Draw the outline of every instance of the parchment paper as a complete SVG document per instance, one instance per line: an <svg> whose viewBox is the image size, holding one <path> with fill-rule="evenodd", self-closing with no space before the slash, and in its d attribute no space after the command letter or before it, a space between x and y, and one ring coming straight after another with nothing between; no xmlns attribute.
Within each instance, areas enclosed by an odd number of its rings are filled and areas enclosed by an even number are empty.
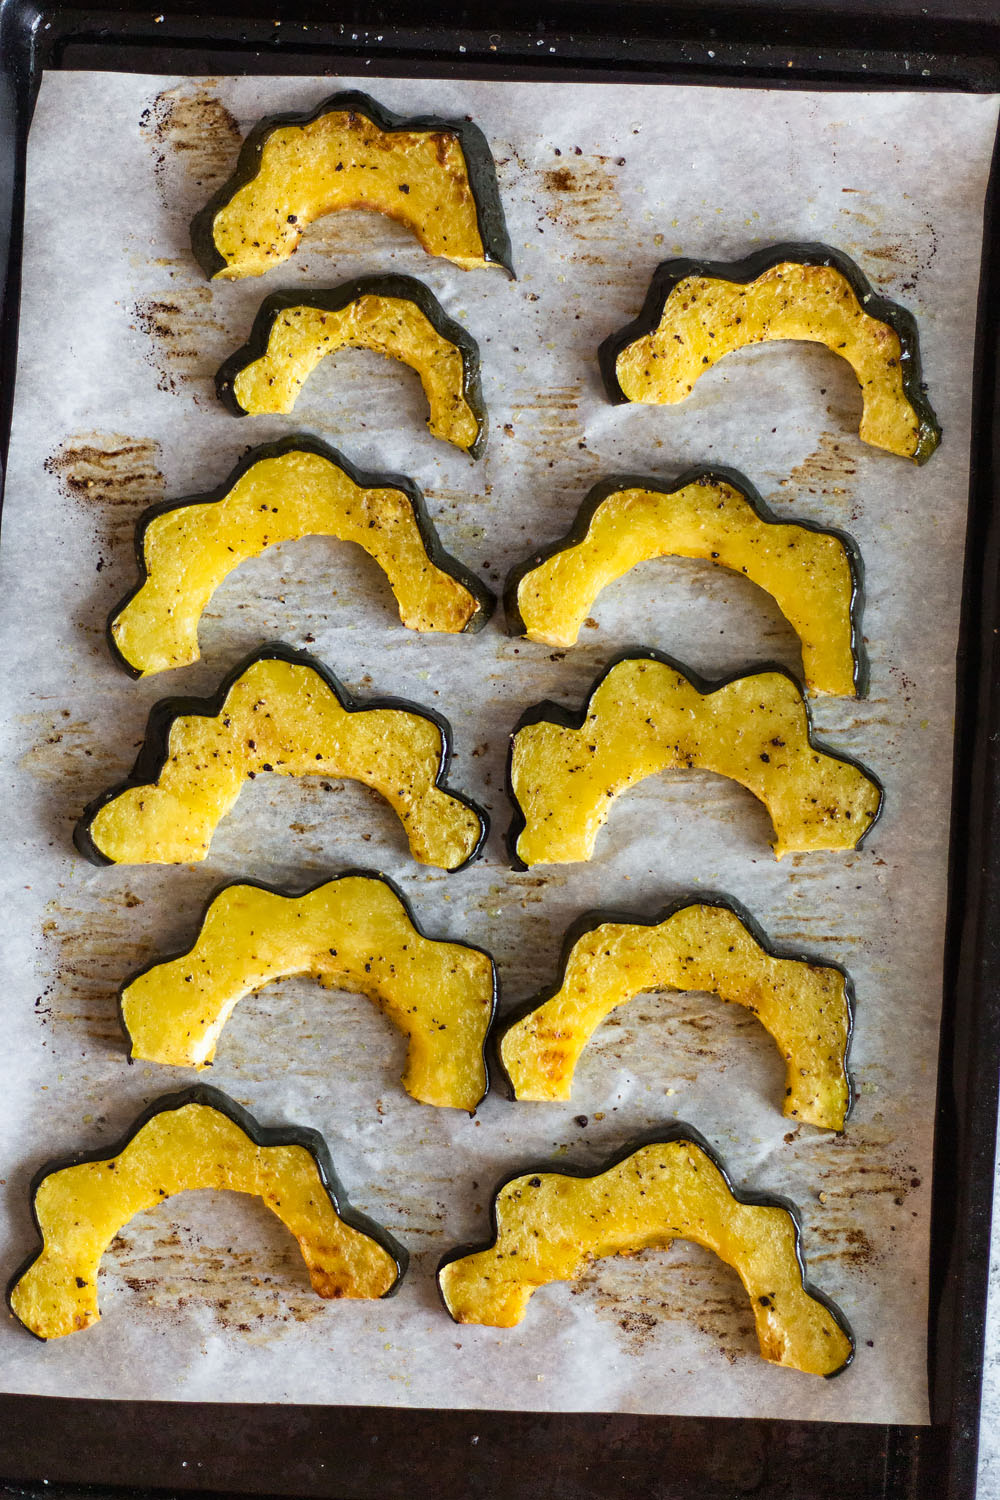
<svg viewBox="0 0 1000 1500"><path fill-rule="evenodd" d="M507 1006L553 980L564 928L581 912L609 903L647 916L680 893L726 892L750 908L776 943L847 964L859 998L852 1063L859 1099L844 1136L796 1125L779 1114L784 1069L774 1045L749 1015L702 995L641 997L608 1019L584 1054L570 1105L513 1105L491 1094L474 1118L412 1102L398 1084L404 1042L366 1001L291 979L239 1004L208 1076L267 1123L298 1122L323 1130L350 1196L409 1246L412 1270L389 1303L326 1304L311 1293L295 1246L256 1199L190 1193L130 1222L103 1258L100 1325L49 1346L31 1340L9 1315L0 1325L0 1380L7 1391L98 1396L762 1415L833 1420L924 1422L929 1183L944 918L955 652L965 525L972 350L985 182L998 111L995 98L353 79L197 80L65 73L45 77L31 134L18 383L0 557L0 694L7 821L0 1111L0 1241L5 1279L34 1245L27 1182L45 1160L114 1142L149 1099L194 1080L190 1072L127 1062L114 999L120 980L155 955L188 946L207 897L227 878L310 882L354 864L386 871L404 887L429 933L480 942L496 955ZM697 771L651 778L617 802L591 864L510 872L501 840L510 815L502 785L508 733L524 707L548 695L577 708L595 675L623 644L657 645L709 676L775 659L800 671L798 643L766 594L707 563L648 562L601 595L579 645L566 653L505 637L498 619L478 638L420 636L402 629L381 572L346 546L318 538L286 545L239 569L211 601L197 666L134 684L109 660L104 617L133 581L132 523L148 503L214 487L248 446L297 430L319 433L363 467L408 472L422 485L445 545L497 586L514 561L565 530L590 484L613 468L671 476L696 461L736 465L780 511L849 529L866 560L871 696L814 704L820 737L870 766L887 785L885 813L862 852L772 858L766 811L736 785ZM70 832L83 804L130 769L150 705L165 694L210 692L239 657L269 638L307 645L355 690L401 694L445 712L455 729L453 782L489 806L495 825L483 861L455 876L414 865L391 810L356 785L257 778L198 867L92 868L72 851ZM801 1206L809 1275L845 1309L859 1340L854 1367L831 1383L764 1364L736 1274L692 1246L595 1264L582 1283L537 1292L522 1326L506 1332L453 1325L438 1304L433 1272L445 1248L486 1236L491 1187L502 1172L549 1156L592 1166L643 1128L680 1117L717 1145L738 1184L787 1194ZM258 117L361 84L392 109L475 116L493 144L520 280L463 271L425 255L402 227L360 212L312 226L297 257L263 280L209 286L189 253L187 221L229 171L240 137ZM836 244L917 315L931 397L946 429L943 447L922 470L859 442L860 395L850 369L819 346L773 345L727 357L678 408L610 408L598 383L596 344L638 311L655 263L679 252L728 259L788 238ZM326 285L383 268L418 274L480 342L491 439L479 465L430 437L417 378L375 355L346 351L313 373L292 417L235 421L215 402L211 377L271 290Z"/></svg>

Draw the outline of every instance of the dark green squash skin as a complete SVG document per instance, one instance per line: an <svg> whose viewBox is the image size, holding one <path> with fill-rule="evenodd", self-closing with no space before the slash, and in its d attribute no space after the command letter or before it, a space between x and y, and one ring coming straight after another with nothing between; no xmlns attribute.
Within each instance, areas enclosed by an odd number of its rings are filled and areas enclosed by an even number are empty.
<svg viewBox="0 0 1000 1500"><path fill-rule="evenodd" d="M854 1333L844 1314L835 1302L808 1280L801 1244L802 1228L800 1211L795 1203L780 1194L766 1194L737 1189L725 1164L697 1129L680 1121L666 1127L653 1127L630 1140L628 1144L595 1166L568 1164L560 1157L546 1162L538 1161L506 1173L495 1185L491 1206L491 1238L484 1242L462 1244L446 1252L438 1263L436 1278L439 1295L446 1311L447 1307L440 1284L440 1273L449 1264L468 1255L492 1249L498 1240L497 1200L501 1191L509 1184L523 1177L550 1173L580 1179L594 1178L622 1163L644 1146L687 1142L702 1151L721 1174L728 1190L739 1204L752 1207L776 1207L789 1213L794 1229L795 1252L804 1291L828 1310L851 1344L851 1351L843 1365L823 1378L832 1379L844 1372L853 1361L856 1345Z"/></svg>
<svg viewBox="0 0 1000 1500"><path fill-rule="evenodd" d="M919 422L918 445L911 459L919 465L925 463L940 443L941 429L923 384L918 329L913 315L906 308L877 294L859 266L841 251L819 243L792 242L766 247L734 263L683 257L662 262L654 272L642 309L636 319L605 339L598 348L598 359L607 395L613 405L629 402L620 385L616 371L617 358L627 347L641 337L654 333L659 325L667 299L676 284L690 276L706 277L741 284L749 283L774 266L783 262L832 267L842 274L867 314L891 327L899 339L903 391Z"/></svg>
<svg viewBox="0 0 1000 1500"><path fill-rule="evenodd" d="M392 892L401 903L408 918L418 935L429 941L458 941L453 939L432 939L418 920L406 895L396 882L382 872L358 867L352 867L329 879L319 881L304 887L280 887L252 879L227 881L215 890L206 904L199 919L195 943L200 936L209 911L215 902L224 892L237 886L254 888L278 897L300 899L333 882L355 878L378 880ZM489 1025L484 1036L482 1053L485 1075L485 1087L476 1107L489 1093L491 1079L489 1046L492 1025L495 1019L499 996L499 981L496 965L492 955L485 948L462 939L460 945L481 954L490 962L493 985ZM132 1040L124 1018L122 1004L125 990L140 977L152 969L184 957L192 951L190 947L155 957L122 981L117 994L118 1020L127 1039Z"/></svg>
<svg viewBox="0 0 1000 1500"><path fill-rule="evenodd" d="M69 1167L108 1160L121 1154L145 1125L155 1116L193 1104L204 1105L227 1117L259 1147L301 1146L313 1157L323 1184L334 1210L347 1225L377 1242L396 1263L398 1277L382 1297L396 1295L408 1266L408 1251L385 1228L351 1205L337 1174L325 1139L317 1130L301 1126L265 1127L224 1092L210 1085L194 1085L179 1091L160 1096L145 1108L121 1137L111 1144L91 1151L82 1151L48 1162L33 1174L29 1187L32 1221L40 1244L18 1267L5 1289L7 1306L16 1319L11 1300L14 1288L42 1253L43 1239L36 1211L36 1194L46 1178ZM24 1330L41 1343L49 1342L29 1329Z"/></svg>
<svg viewBox="0 0 1000 1500"><path fill-rule="evenodd" d="M163 515L188 506L221 502L227 496L246 472L260 462L298 451L317 455L341 469L355 485L362 489L389 488L401 491L409 501L420 536L430 561L441 571L455 579L473 595L477 607L462 633L478 633L492 615L496 602L495 596L471 571L445 550L427 511L423 493L414 480L392 473L369 473L357 468L339 451L311 435L297 434L248 450L225 479L211 491L156 503L140 514L136 524L134 545L140 578L109 612L105 635L112 658L135 680L145 675L123 656L112 633L112 624L144 586L148 578L144 549L146 531L154 520Z"/></svg>
<svg viewBox="0 0 1000 1500"><path fill-rule="evenodd" d="M239 190L257 176L263 150L271 134L284 128L306 126L330 112L351 112L362 115L381 131L438 132L456 135L464 155L485 259L502 266L511 279L516 279L512 261L512 251L499 192L493 155L483 132L472 121L424 115L405 117L392 112L361 91L346 91L329 96L310 111L284 113L262 119L245 138L233 173L191 222L191 244L196 259L209 280L228 265L216 247L213 234L214 218Z"/></svg>
<svg viewBox="0 0 1000 1500"><path fill-rule="evenodd" d="M487 413L480 382L480 354L478 345L469 332L447 315L429 288L413 277L391 273L359 277L329 289L308 288L299 293L286 291L269 294L261 304L246 343L226 359L215 375L216 393L228 411L239 418L248 415L235 396L233 384L244 368L265 355L272 326L276 318L291 308L307 307L335 313L364 296L372 296L408 300L415 305L440 336L457 348L461 356L463 372L463 396L478 422L477 438L466 451L474 459L480 457L485 447L487 435Z"/></svg>
<svg viewBox="0 0 1000 1500"><path fill-rule="evenodd" d="M72 840L79 853L94 865L114 864L95 844L89 829L95 816L104 805L132 787L150 785L157 780L169 755L169 732L176 717L199 715L215 719L221 711L228 691L249 667L259 660L277 660L307 667L318 675L348 714L375 709L402 710L433 722L441 734L442 750L434 785L475 812L481 826L480 838L468 858L448 874L465 868L480 856L489 831L489 815L472 799L448 785L446 779L453 751L451 724L438 712L393 695L360 699L348 691L333 672L310 653L274 641L251 652L226 675L216 692L208 697L178 696L164 698L153 705L148 717L144 740L130 774L87 804L75 826Z"/></svg>
<svg viewBox="0 0 1000 1500"><path fill-rule="evenodd" d="M802 699L806 718L808 744L814 749L831 758L856 767L879 789L880 799L871 823L853 847L860 850L871 830L876 826L884 805L884 786L879 777L854 757L836 753L814 737L811 710L801 684L791 671L777 663L767 662L713 680L707 679L669 655L653 648L637 646L626 648L614 656L590 686L580 710L574 711L548 699L530 707L521 715L511 732L505 776L507 795L515 810L506 838L511 868L520 872L529 868L516 854L516 844L527 822L512 785L513 738L522 729L537 722L548 721L573 730L579 730L585 722L592 697L614 667L627 660L642 659L659 662L687 679L699 694L706 696L744 677L766 672L780 673L794 684Z"/></svg>
<svg viewBox="0 0 1000 1500"><path fill-rule="evenodd" d="M518 587L525 576L550 558L583 542L596 513L605 500L621 490L637 488L667 496L691 484L715 485L727 484L739 492L762 521L769 525L795 525L816 533L835 537L845 548L852 579L850 614L855 693L858 698L866 697L869 685L869 667L861 626L864 603L864 565L859 547L851 536L838 528L825 527L809 520L780 516L770 509L752 483L736 469L725 466L692 466L669 482L653 476L624 473L611 474L597 482L587 493L576 516L564 536L536 551L510 571L505 582L503 598L508 633L521 636L525 635L525 624L517 603Z"/></svg>
<svg viewBox="0 0 1000 1500"><path fill-rule="evenodd" d="M497 1018L489 1037L490 1057L500 1089L507 1099L517 1100L513 1084L502 1058L501 1043L511 1027L548 1002L562 987L571 953L579 940L600 926L609 923L654 928L690 906L710 906L731 912L747 929L756 942L771 958L797 961L811 966L836 970L844 980L849 1023L841 1062L848 1081L848 1103L844 1122L849 1118L855 1101L853 1082L848 1069L848 1060L854 1028L856 999L853 982L847 970L839 963L775 946L754 917L739 901L727 895L694 893L678 898L647 918L620 908L600 908L583 913L573 921L565 933L555 982L527 1000L520 1002Z"/></svg>

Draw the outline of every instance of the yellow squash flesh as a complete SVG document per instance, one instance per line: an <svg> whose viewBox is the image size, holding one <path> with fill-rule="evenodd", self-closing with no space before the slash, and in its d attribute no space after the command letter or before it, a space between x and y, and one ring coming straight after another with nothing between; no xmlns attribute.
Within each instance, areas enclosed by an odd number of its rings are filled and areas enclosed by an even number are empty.
<svg viewBox="0 0 1000 1500"><path fill-rule="evenodd" d="M98 809L90 822L89 835L100 854L114 863L183 863L205 859L217 823L233 808L245 779L266 770L278 774L354 778L380 792L402 820L414 859L448 869L462 865L476 849L482 833L481 819L473 809L435 784L443 754L442 733L433 721L404 709L377 708L348 711L315 668L270 658L254 661L231 686L218 715L180 715L170 726L165 765L154 784L128 787Z"/></svg>
<svg viewBox="0 0 1000 1500"><path fill-rule="evenodd" d="M634 341L619 353L614 370L626 399L649 404L674 404L687 398L699 376L733 350L769 340L803 340L822 343L849 362L861 386L864 408L859 432L863 441L901 456L914 457L922 445L921 420L904 391L900 338L893 328L866 312L844 274L832 266L787 261L774 265L748 284L692 274L677 283L668 294L658 329Z"/></svg>
<svg viewBox="0 0 1000 1500"><path fill-rule="evenodd" d="M796 525L765 521L740 491L724 481L693 482L672 493L632 487L611 493L595 510L583 538L541 562L520 580L516 601L527 638L555 646L572 646L600 591L639 563L660 556L703 558L742 574L770 594L800 637L805 680L813 692L854 696L856 671L851 610L856 587L847 550L839 536Z"/></svg>
<svg viewBox="0 0 1000 1500"><path fill-rule="evenodd" d="M232 383L237 403L249 414L291 413L303 383L319 362L327 355L346 347L369 349L407 365L419 375L430 409L428 425L432 435L468 451L476 444L480 431L479 420L465 397L465 374L461 350L439 333L421 309L411 299L366 294L334 313L305 303L279 312L271 327L264 355L245 366Z"/></svg>
<svg viewBox="0 0 1000 1500"><path fill-rule="evenodd" d="M827 1129L842 1130L851 1096L845 1058L852 1023L844 973L834 967L769 955L731 909L713 904L690 904L655 925L606 922L582 935L570 951L558 991L507 1029L500 1043L500 1056L519 1100L569 1100L574 1070L580 1054L601 1022L616 1008L642 993L659 990L706 991L750 1009L772 1036L787 1064L784 1114Z"/></svg>
<svg viewBox="0 0 1000 1500"><path fill-rule="evenodd" d="M805 704L795 684L781 672L762 672L737 679L702 695L676 668L655 659L629 658L616 664L594 689L580 730L547 720L526 725L513 735L510 777L512 791L526 822L516 841L516 857L526 865L589 860L598 833L618 795L647 776L668 769L703 767L741 783L765 804L774 823L776 857L795 851L853 849L875 820L882 800L879 786L857 766L826 753L810 744Z"/></svg>
<svg viewBox="0 0 1000 1500"><path fill-rule="evenodd" d="M344 1222L336 1213L313 1156L303 1145L259 1146L228 1116L206 1105L193 1104L157 1114L147 1121L116 1158L62 1168L43 1178L35 1197L35 1211L43 1238L43 1250L14 1286L9 1299L16 1317L39 1338L54 1339L86 1328L99 1320L97 1277L101 1257L114 1236L134 1215L154 1207L173 1194L192 1189L224 1189L255 1195L286 1225L299 1243L315 1291L324 1298L377 1298L385 1295L399 1277L395 1260L375 1240Z"/></svg>
<svg viewBox="0 0 1000 1500"><path fill-rule="evenodd" d="M180 506L154 517L143 532L144 583L111 623L111 633L121 655L143 675L183 666L199 659L198 626L201 614L219 585L239 565L277 543L313 535L329 536L361 546L383 569L396 596L403 625L418 631L462 632L477 611L478 601L460 581L434 564L428 553L408 494L397 488L360 488L340 466L314 452L303 450L263 459L246 471L222 499Z"/></svg>
<svg viewBox="0 0 1000 1500"><path fill-rule="evenodd" d="M549 1282L578 1280L594 1259L669 1246L675 1237L691 1240L711 1250L737 1271L750 1299L763 1358L818 1376L836 1373L851 1357L853 1343L826 1305L804 1289L797 1251L797 1232L791 1213L782 1207L743 1205L733 1195L722 1173L703 1149L686 1139L647 1145L600 1175L583 1178L548 1172L516 1178L501 1189L496 1202L497 1235L493 1246L447 1263L438 1273L446 1307L457 1322L510 1328L522 1320L532 1293Z"/></svg>
<svg viewBox="0 0 1000 1500"><path fill-rule="evenodd" d="M484 268L496 263L485 257L466 158L457 135L445 131L384 131L361 113L333 110L306 124L277 129L270 134L263 149L257 174L214 214L212 233L216 248L227 264L214 279L232 279L260 275L292 255L307 224L338 210L365 209L388 215L411 230L428 253L447 258L464 269Z"/></svg>
<svg viewBox="0 0 1000 1500"><path fill-rule="evenodd" d="M212 901L193 949L138 975L122 992L121 1012L132 1042L133 1059L200 1068L211 1062L224 1025L241 997L285 975L307 973L326 987L358 993L374 1001L410 1041L402 1084L417 1101L473 1111L487 1089L483 1047L493 1008L494 968L486 954L461 944L429 940L417 931L403 902L383 880L354 875L329 882L300 897L288 897L250 885L229 886Z"/></svg>

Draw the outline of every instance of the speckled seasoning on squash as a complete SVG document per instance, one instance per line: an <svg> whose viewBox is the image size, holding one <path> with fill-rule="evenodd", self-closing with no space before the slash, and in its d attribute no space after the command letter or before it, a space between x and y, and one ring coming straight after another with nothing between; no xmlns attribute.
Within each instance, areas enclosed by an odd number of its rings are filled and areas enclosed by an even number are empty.
<svg viewBox="0 0 1000 1500"><path fill-rule="evenodd" d="M770 340L796 339L822 343L852 365L863 395L860 435L864 442L922 464L933 454L942 432L923 385L918 333L915 320L905 308L876 294L861 269L843 252L821 244L789 243L768 247L734 263L683 258L663 262L655 271L642 311L634 321L605 340L599 348L599 362L610 401L671 404L685 400L700 376L731 350Z"/></svg>
<svg viewBox="0 0 1000 1500"><path fill-rule="evenodd" d="M365 208L392 217L412 231L426 251L468 270L498 266L513 276L512 256L490 147L481 130L472 121L425 115L407 118L394 113L360 91L345 91L326 98L313 111L278 114L261 120L244 140L234 172L192 221L191 236L195 256L207 276L221 280L261 275L293 254L308 223L340 210Z"/></svg>
<svg viewBox="0 0 1000 1500"><path fill-rule="evenodd" d="M406 1270L408 1254L385 1229L351 1207L338 1180L322 1135L301 1127L266 1128L221 1091L202 1085L154 1100L116 1145L45 1166L31 1182L32 1211L42 1244L12 1278L6 1299L16 1318L40 1340L56 1339L85 1329L99 1320L98 1273L101 1257L113 1238L136 1214L152 1209L174 1194L194 1189L228 1190L256 1195L286 1226L298 1242L314 1289L323 1298L380 1298L393 1294Z"/></svg>
<svg viewBox="0 0 1000 1500"><path fill-rule="evenodd" d="M796 1208L784 1199L736 1191L718 1157L695 1129L680 1122L665 1131L652 1133L594 1170L544 1166L520 1169L499 1184L492 1207L493 1239L482 1247L460 1246L445 1256L438 1268L438 1283L446 1308L456 1322L508 1329L522 1321L533 1293L550 1282L578 1280L596 1258L669 1247L675 1238L689 1239L707 1248L736 1270L750 1299L763 1358L809 1374L832 1376L842 1372L853 1359L854 1339L846 1320L834 1303L806 1281ZM671 1275L650 1266L650 1279Z"/></svg>
<svg viewBox="0 0 1000 1500"><path fill-rule="evenodd" d="M133 1059L198 1068L211 1064L223 1028L240 998L283 976L306 973L325 987L368 996L409 1040L402 1086L419 1102L474 1111L489 1087L483 1047L496 1004L496 973L490 954L465 942L433 940L421 930L403 893L384 875L356 869L295 894L253 881L229 884L214 896L203 916L195 943L181 954L155 960L125 982L120 993L120 1008Z"/></svg>
<svg viewBox="0 0 1000 1500"><path fill-rule="evenodd" d="M326 667L309 654L278 643L260 648L232 669L213 697L162 699L150 712L145 741L130 776L88 804L76 826L73 839L79 851L94 863L188 863L205 859L216 825L234 805L245 781L261 773L354 778L380 792L402 821L414 859L450 870L460 869L479 853L487 831L487 817L468 799L444 783L451 751L451 728L442 716L397 698L355 699Z"/></svg>

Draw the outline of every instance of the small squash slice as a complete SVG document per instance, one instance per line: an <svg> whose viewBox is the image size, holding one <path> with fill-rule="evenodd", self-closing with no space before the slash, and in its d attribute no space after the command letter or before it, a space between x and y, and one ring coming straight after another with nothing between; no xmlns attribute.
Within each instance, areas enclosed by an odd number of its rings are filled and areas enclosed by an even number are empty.
<svg viewBox="0 0 1000 1500"><path fill-rule="evenodd" d="M226 677L215 697L162 699L150 712L145 741L130 777L89 804L75 828L74 841L79 851L94 863L188 863L205 859L216 825L234 805L245 780L265 771L280 774L355 778L382 794L403 822L414 859L450 870L459 869L478 854L487 830L486 816L472 803L443 784L450 756L450 727L444 717L396 698L356 701L324 666L308 654L277 643L253 652Z"/></svg>
<svg viewBox="0 0 1000 1500"><path fill-rule="evenodd" d="M318 440L299 435L251 450L222 484L211 492L153 506L140 517L135 540L141 580L114 609L107 628L112 654L136 677L197 662L199 618L217 588L234 568L277 543L317 534L359 544L382 568L397 599L402 624L417 631L472 632L482 629L492 610L494 597L472 573L445 552L426 512L421 491L411 479L359 472L343 455Z"/></svg>
<svg viewBox="0 0 1000 1500"><path fill-rule="evenodd" d="M608 396L613 403L673 404L685 400L699 377L730 351L769 340L806 340L823 344L849 362L861 387L864 405L859 434L864 442L923 464L938 446L942 432L923 388L917 325L908 310L877 295L859 267L842 252L823 245L794 243L772 246L733 263L684 259L664 261L655 272L642 311L634 321L605 340L598 353Z"/></svg>
<svg viewBox="0 0 1000 1500"><path fill-rule="evenodd" d="M787 1064L783 1114L829 1130L842 1131L852 1101L847 1056L852 1027L852 989L849 977L839 966L776 953L749 914L730 899L707 900L679 900L647 923L624 913L587 913L566 934L558 984L503 1018L497 1049L501 1063L518 1100L569 1100L576 1062L599 1024L615 1009L642 993L661 990L710 992L747 1008L771 1034Z"/></svg>
<svg viewBox="0 0 1000 1500"><path fill-rule="evenodd" d="M425 116L404 118L389 111L362 92L335 93L311 112L284 114L263 119L244 141L234 173L193 220L191 234L195 256L209 278L230 279L261 275L293 254L308 223L342 209L366 209L386 215L410 228L428 254L444 257L466 270L498 265L513 277L510 246L490 148L479 127L468 121Z"/></svg>
<svg viewBox="0 0 1000 1500"><path fill-rule="evenodd" d="M808 850L844 850L858 847L880 812L883 791L876 778L854 761L835 755L812 739L808 707L795 680L776 667L710 684L660 652L632 650L611 664L594 685L579 716L547 701L527 711L514 729L508 766L508 786L516 811L508 840L515 868L590 859L598 833L617 795L646 777L666 769L704 767L744 785L768 808L775 831L775 855Z"/></svg>
<svg viewBox="0 0 1000 1500"><path fill-rule="evenodd" d="M323 358L344 348L364 348L384 355L411 367L420 378L430 408L428 427L433 435L479 457L486 443L486 411L480 384L478 345L468 332L447 315L428 287L411 277L390 274L361 277L332 289L274 293L262 302L246 344L232 354L216 373L218 399L236 416L291 413L304 381Z"/></svg>
<svg viewBox="0 0 1000 1500"><path fill-rule="evenodd" d="M438 1283L448 1312L456 1322L507 1328L521 1322L533 1292L554 1281L578 1281L594 1259L666 1248L678 1237L706 1247L737 1271L751 1301L761 1353L766 1360L811 1374L831 1376L843 1371L853 1358L854 1339L840 1309L805 1280L796 1210L786 1200L736 1192L723 1166L700 1135L689 1126L680 1124L631 1147L592 1172L572 1169L521 1171L500 1183L492 1208L494 1240L483 1248L460 1247L445 1257L438 1269Z"/></svg>
<svg viewBox="0 0 1000 1500"><path fill-rule="evenodd" d="M135 1060L201 1068L212 1062L221 1031L240 998L283 976L306 972L324 986L368 996L410 1041L402 1083L412 1097L426 1104L474 1110L488 1089L483 1047L497 999L493 960L483 950L463 943L431 940L421 932L402 893L386 877L357 870L293 895L250 881L225 886L208 905L194 946L176 957L154 962L124 984L120 997L121 1014Z"/></svg>
<svg viewBox="0 0 1000 1500"><path fill-rule="evenodd" d="M516 567L509 576L504 597L510 629L535 641L562 647L573 646L600 590L641 562L663 556L702 558L744 575L772 596L801 639L805 681L811 692L852 696L864 694L866 671L860 630L862 566L858 547L847 535L806 522L786 523L773 513L745 477L731 469L689 469L670 485L648 476L613 474L590 489L568 534Z"/></svg>
<svg viewBox="0 0 1000 1500"><path fill-rule="evenodd" d="M32 1182L32 1207L42 1246L15 1275L8 1290L8 1305L23 1325L40 1340L51 1340L85 1329L100 1320L97 1280L101 1257L112 1239L136 1214L155 1207L172 1195L192 1189L230 1190L257 1196L288 1228L298 1242L314 1289L323 1298L380 1298L394 1293L407 1267L407 1253L385 1229L351 1207L339 1183L322 1136L304 1127L265 1128L219 1089L196 1086L154 1101L117 1145L45 1167Z"/></svg>

